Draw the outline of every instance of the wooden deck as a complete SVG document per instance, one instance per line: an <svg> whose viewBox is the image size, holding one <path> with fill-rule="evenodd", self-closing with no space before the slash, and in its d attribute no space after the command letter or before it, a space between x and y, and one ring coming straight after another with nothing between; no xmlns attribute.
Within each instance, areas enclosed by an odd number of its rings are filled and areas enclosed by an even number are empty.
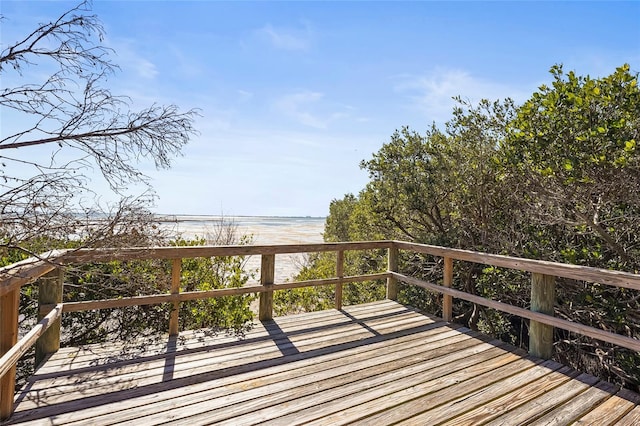
<svg viewBox="0 0 640 426"><path fill-rule="evenodd" d="M334 310L281 317L264 324L258 324L241 339L210 335L203 331L182 333L178 339L157 341L141 347L94 346L83 348L64 348L51 357L16 398L16 412L7 424L126 424L139 425L162 424L300 424L450 424L568 424L578 420L580 424L640 424L639 396L553 362L533 358L499 341L494 341L469 330L417 312L390 300L370 304L346 307L341 311Z"/></svg>

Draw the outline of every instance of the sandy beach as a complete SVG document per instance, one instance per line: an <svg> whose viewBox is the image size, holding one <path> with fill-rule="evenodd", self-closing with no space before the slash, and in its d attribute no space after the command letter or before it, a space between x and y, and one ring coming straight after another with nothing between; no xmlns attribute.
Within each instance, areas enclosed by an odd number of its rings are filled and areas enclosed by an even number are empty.
<svg viewBox="0 0 640 426"><path fill-rule="evenodd" d="M318 243L323 242L323 235L325 218L301 217L258 217L236 216L223 217L217 216L178 216L167 216L163 218L162 226L169 231L184 238L206 237L214 233L223 221L235 225L237 236L250 236L254 245ZM277 255L275 267L275 282L281 282L288 280L298 272L304 261L304 255ZM255 275L249 282L256 283L259 279L260 256L251 256L247 258L246 271Z"/></svg>

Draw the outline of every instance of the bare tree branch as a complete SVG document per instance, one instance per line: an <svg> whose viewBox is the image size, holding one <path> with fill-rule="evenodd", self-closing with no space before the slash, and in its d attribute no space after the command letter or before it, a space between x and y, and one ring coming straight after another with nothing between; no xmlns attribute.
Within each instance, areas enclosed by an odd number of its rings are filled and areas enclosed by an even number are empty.
<svg viewBox="0 0 640 426"><path fill-rule="evenodd" d="M20 116L20 128L4 126L0 131L0 246L9 247L40 235L56 238L83 238L87 243L98 244L118 229L117 222L133 217L123 212L142 212L153 200L148 179L137 166L143 161L152 161L157 168L168 168L190 138L197 133L193 125L198 112L194 110L183 112L175 105L154 104L138 111L132 110L130 98L113 94L105 82L119 69L110 59L111 49L103 45L104 31L99 19L90 13L92 3L85 1L50 22L39 24L36 29L0 52L0 74L16 84L0 89L0 109ZM112 207L100 205L100 197L90 189L91 169L98 169L115 194L122 194L132 184L143 184L149 188L142 197L126 198ZM32 155L40 147L57 147L48 155ZM96 225L96 213L111 218L110 224ZM38 73L31 73L29 68L38 65Z"/></svg>

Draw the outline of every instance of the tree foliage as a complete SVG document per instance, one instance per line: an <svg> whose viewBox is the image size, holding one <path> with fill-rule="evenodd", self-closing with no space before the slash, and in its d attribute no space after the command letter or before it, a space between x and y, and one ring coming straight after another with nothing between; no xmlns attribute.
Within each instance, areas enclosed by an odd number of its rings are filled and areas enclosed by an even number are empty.
<svg viewBox="0 0 640 426"><path fill-rule="evenodd" d="M360 163L369 173L369 182L358 195L332 201L324 237L326 241L390 238L635 272L640 269L640 203L640 159L636 145L640 130L640 101L637 76L625 65L603 78L581 77L558 66L551 67L551 84L541 86L524 104L516 105L510 100L472 104L459 98L450 120L441 127L433 125L422 134L405 127L395 132L373 157ZM640 296L637 291L559 278L555 314L560 317L624 335L640 338ZM556 329L556 359L618 383L637 389L640 382L638 354ZM454 285L466 292L529 308L529 274L475 264L456 262ZM528 342L527 321L462 301L455 301L455 320L525 348ZM398 268L405 273L435 282L442 280L442 259L401 252ZM442 296L407 285L401 288L399 300L438 314ZM327 259L317 258L303 274L332 269ZM385 260L382 256L374 268L383 269Z"/></svg>
<svg viewBox="0 0 640 426"><path fill-rule="evenodd" d="M598 256L620 263L607 265L636 271L640 266L640 247L636 241L637 229L634 224L640 222L640 152L636 147L636 141L640 139L640 90L637 83L637 76L629 72L629 66L625 64L608 77L598 79L576 76L574 72L564 73L561 66L554 66L551 71L554 80L551 86L545 85L520 107L516 118L509 125L509 136L504 143L504 157L508 170L520 182L527 196L522 198L529 206L528 212L547 224L563 224L574 227L581 227L583 233L593 233L606 253L598 252Z"/></svg>

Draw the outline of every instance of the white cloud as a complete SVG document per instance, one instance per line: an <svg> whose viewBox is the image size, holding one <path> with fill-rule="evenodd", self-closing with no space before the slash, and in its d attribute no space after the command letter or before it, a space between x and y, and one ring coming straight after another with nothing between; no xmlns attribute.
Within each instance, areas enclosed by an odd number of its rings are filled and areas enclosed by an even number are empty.
<svg viewBox="0 0 640 426"><path fill-rule="evenodd" d="M138 77L147 80L154 79L159 73L158 69L152 61L144 57L142 49L137 48L135 40L119 38L113 39L105 40L105 44L114 50L114 59L124 72L132 72Z"/></svg>
<svg viewBox="0 0 640 426"><path fill-rule="evenodd" d="M310 32L308 27L306 27L302 30L289 29L283 28L276 28L269 24L267 24L257 32L264 37L276 48L285 50L300 51L308 50L311 44L310 37Z"/></svg>
<svg viewBox="0 0 640 426"><path fill-rule="evenodd" d="M238 100L239 102L243 102L248 101L252 99L254 95L253 93L245 90L239 89L237 91L238 96Z"/></svg>
<svg viewBox="0 0 640 426"><path fill-rule="evenodd" d="M517 88L495 81L478 78L463 70L438 68L427 74L419 76L411 75L403 75L396 78L397 82L394 88L397 92L407 95L412 102L414 107L427 115L428 120L439 121L445 121L450 118L455 102L452 98L458 95L474 103L484 98L491 100L502 99L509 97L517 102L525 100L535 87L535 84L530 88Z"/></svg>
<svg viewBox="0 0 640 426"><path fill-rule="evenodd" d="M327 129L329 125L337 121L351 117L353 108L347 105L326 101L323 93L306 90L296 92L284 95L277 99L272 105L276 111L285 116L294 119L300 124L318 129Z"/></svg>
<svg viewBox="0 0 640 426"><path fill-rule="evenodd" d="M327 127L328 122L327 118L320 117L319 115L315 115L308 110L325 97L322 93L309 91L303 91L283 96L274 103L275 108L280 112L295 119L302 124L312 127L322 129Z"/></svg>

